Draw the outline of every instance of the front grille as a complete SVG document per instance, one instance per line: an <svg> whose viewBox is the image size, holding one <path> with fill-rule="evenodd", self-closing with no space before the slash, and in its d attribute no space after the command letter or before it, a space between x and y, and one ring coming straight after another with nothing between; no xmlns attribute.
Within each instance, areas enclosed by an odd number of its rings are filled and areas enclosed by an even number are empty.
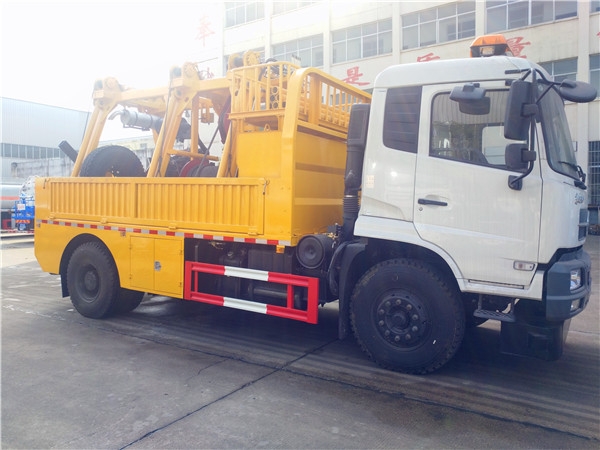
<svg viewBox="0 0 600 450"><path fill-rule="evenodd" d="M582 208L580 211L579 219L578 236L578 240L580 241L585 239L587 235L589 223L589 212L587 208Z"/></svg>

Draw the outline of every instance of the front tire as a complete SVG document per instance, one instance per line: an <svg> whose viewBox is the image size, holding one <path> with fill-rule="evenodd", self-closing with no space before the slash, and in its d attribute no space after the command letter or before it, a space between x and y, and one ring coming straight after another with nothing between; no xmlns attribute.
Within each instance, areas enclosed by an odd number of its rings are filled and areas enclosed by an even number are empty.
<svg viewBox="0 0 600 450"><path fill-rule="evenodd" d="M354 290L351 300L351 320L356 339L364 351L380 366L401 372L422 374L432 372L440 368L452 358L462 343L465 327L465 316L462 302L456 289L433 267L422 262L404 259L394 259L377 264L361 277Z"/></svg>
<svg viewBox="0 0 600 450"><path fill-rule="evenodd" d="M67 270L67 283L72 303L75 309L82 315L89 318L98 319L105 318L111 314L120 289L117 269L111 256L107 249L100 242L88 242L79 246L73 253L70 259Z"/></svg>

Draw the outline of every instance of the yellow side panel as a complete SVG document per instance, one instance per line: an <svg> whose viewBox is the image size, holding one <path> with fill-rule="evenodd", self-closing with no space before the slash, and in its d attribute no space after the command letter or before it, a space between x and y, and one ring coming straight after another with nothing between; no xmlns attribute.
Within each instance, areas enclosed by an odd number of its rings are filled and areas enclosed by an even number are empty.
<svg viewBox="0 0 600 450"><path fill-rule="evenodd" d="M294 142L289 151L284 149L282 132L277 131L254 131L237 134L236 139L238 164L240 175L253 177L262 174L269 180L265 200L265 233L269 236L276 236L294 243L299 237L308 234L326 231L327 227L342 221L342 203L344 188L344 177L346 158L346 146L344 142L328 139L321 135L297 131L294 136Z"/></svg>
<svg viewBox="0 0 600 450"><path fill-rule="evenodd" d="M131 288L148 292L181 297L183 292L183 241L179 239L174 239L152 236L130 236L131 257L130 270L130 284Z"/></svg>
<svg viewBox="0 0 600 450"><path fill-rule="evenodd" d="M131 255L130 270L130 282L131 288L146 291L154 291L154 263L155 259L154 250L154 239L146 237L130 236L130 251Z"/></svg>
<svg viewBox="0 0 600 450"><path fill-rule="evenodd" d="M282 160L292 157L289 155L282 155L282 135L281 131L257 131L237 134L235 142L236 146L237 160L239 171L238 177L261 177L269 179L282 177Z"/></svg>
<svg viewBox="0 0 600 450"><path fill-rule="evenodd" d="M264 193L266 180L261 178L229 179L200 178L82 178L47 178L43 190L50 193L48 202L49 218L53 220L82 220L110 224L115 223L134 226L163 227L174 230L181 229L192 232L241 234L256 237L264 232Z"/></svg>
<svg viewBox="0 0 600 450"><path fill-rule="evenodd" d="M154 266L155 274L155 290L173 294L178 297L183 297L183 269L184 265L183 258L183 240L161 239L155 239L155 262Z"/></svg>
<svg viewBox="0 0 600 450"><path fill-rule="evenodd" d="M292 229L295 234L301 235L326 231L327 226L342 222L342 202L344 190L344 178L346 158L346 145L341 142L329 140L304 133L298 133L296 137L296 148L292 178L294 182L293 188Z"/></svg>

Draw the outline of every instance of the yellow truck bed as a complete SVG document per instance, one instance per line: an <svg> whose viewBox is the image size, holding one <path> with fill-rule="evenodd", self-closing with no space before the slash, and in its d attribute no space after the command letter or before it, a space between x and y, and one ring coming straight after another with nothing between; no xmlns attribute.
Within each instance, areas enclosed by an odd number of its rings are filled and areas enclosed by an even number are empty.
<svg viewBox="0 0 600 450"><path fill-rule="evenodd" d="M295 246L303 235L326 232L328 226L341 222L346 154L346 133L352 104L370 102L370 95L315 69L301 69L287 63L269 63L234 69L223 79L201 80L189 64L171 72L170 88L135 91L124 89L112 78L98 83L94 98L96 108L85 135L71 178L39 178L36 188L36 255L44 271L60 273L70 246L88 234L100 239L112 253L123 287L171 295L182 295L183 240L189 238L274 245L280 247ZM108 115L120 105L126 109L137 108L137 112L155 114L165 119L161 131L155 133L155 150L146 177L99 177L79 176L83 161L97 147L100 134ZM174 149L174 141L182 114L192 118L191 149L195 148L198 123L213 116L211 112L228 117L230 124L216 178L165 177L170 156L203 157L192 150L185 152ZM145 273L144 258L156 257L158 251L170 267Z"/></svg>

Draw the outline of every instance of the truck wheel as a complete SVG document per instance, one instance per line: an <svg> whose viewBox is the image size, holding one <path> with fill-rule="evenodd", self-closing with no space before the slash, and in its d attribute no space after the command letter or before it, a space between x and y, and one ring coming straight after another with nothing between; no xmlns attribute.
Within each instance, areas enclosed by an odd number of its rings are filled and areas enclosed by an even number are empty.
<svg viewBox="0 0 600 450"><path fill-rule="evenodd" d="M113 312L113 304L119 293L118 272L110 254L104 246L97 242L88 242L79 246L73 253L70 259L67 270L67 283L73 305L78 312L85 317L97 319L106 317Z"/></svg>
<svg viewBox="0 0 600 450"><path fill-rule="evenodd" d="M79 176L100 177L144 177L144 169L140 160L131 150L125 147L116 145L110 145L108 146L100 147L92 151L85 159L82 164Z"/></svg>
<svg viewBox="0 0 600 450"><path fill-rule="evenodd" d="M351 320L356 339L364 351L377 363L382 367L402 372L423 374L437 370L452 358L462 342L465 328L465 316L463 306L457 291L432 267L422 262L403 259L396 259L379 263L362 276L355 288L351 300Z"/></svg>
<svg viewBox="0 0 600 450"><path fill-rule="evenodd" d="M144 296L144 292L120 288L118 293L117 300L113 303L113 309L114 313L118 314L122 314L130 312L134 310L138 307L142 300Z"/></svg>

